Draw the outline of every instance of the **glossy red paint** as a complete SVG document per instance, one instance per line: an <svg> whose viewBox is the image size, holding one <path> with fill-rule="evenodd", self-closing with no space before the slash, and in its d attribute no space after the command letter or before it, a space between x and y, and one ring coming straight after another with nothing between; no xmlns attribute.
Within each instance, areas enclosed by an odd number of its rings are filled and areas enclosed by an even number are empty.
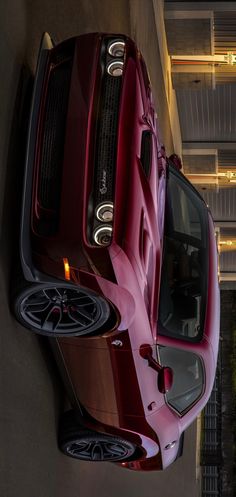
<svg viewBox="0 0 236 497"><path fill-rule="evenodd" d="M171 368L169 367L163 367L160 373L158 377L158 387L160 392L164 394L168 392L171 388L173 384L173 372Z"/></svg>
<svg viewBox="0 0 236 497"><path fill-rule="evenodd" d="M196 343L158 334L158 306L163 250L166 185L168 161L160 141L150 86L144 62L133 41L123 35L87 34L65 42L45 52L46 59L37 120L33 167L30 247L33 270L38 277L27 278L32 282L65 280L64 259L68 260L72 284L91 290L107 299L116 314L111 327L100 331L99 336L58 338L56 342L62 364L73 390L73 405L83 411L83 424L96 431L120 436L136 444L141 449L136 460L123 462L122 466L135 470L160 470L171 464L177 456L181 434L196 417L207 401L213 384L216 365L219 324L219 292L217 278L217 256L213 224L209 214L209 268L205 326L202 340ZM114 190L114 214L112 243L105 248L92 245L88 224L93 186L96 136L99 104L104 73L100 58L106 47L106 39L125 39L125 60L121 83L117 123L117 142ZM44 210L40 204L40 169L47 102L52 72L62 64L59 54L69 51L72 69L66 113L58 220L52 234L46 234L55 212ZM200 356L205 368L205 382L203 395L182 417L168 405L164 394L171 388L173 377L171 369L160 365L156 346L169 346L196 353ZM141 160L144 132L148 132L151 145L150 172L146 174ZM42 232L42 226L46 226L46 231ZM167 447L175 441L172 448Z"/></svg>

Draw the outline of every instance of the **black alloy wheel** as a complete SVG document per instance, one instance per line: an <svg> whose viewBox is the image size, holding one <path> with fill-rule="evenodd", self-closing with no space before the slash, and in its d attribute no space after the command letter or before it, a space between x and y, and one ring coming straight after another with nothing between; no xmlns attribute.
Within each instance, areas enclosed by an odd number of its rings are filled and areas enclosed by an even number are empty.
<svg viewBox="0 0 236 497"><path fill-rule="evenodd" d="M125 440L119 436L111 435L90 430L80 424L74 410L69 410L63 414L60 421L59 434L59 446L62 452L68 456L78 459L89 461L118 462L126 461L134 458L138 453L138 447L129 441Z"/></svg>
<svg viewBox="0 0 236 497"><path fill-rule="evenodd" d="M28 286L17 295L14 304L14 312L18 321L26 327L37 333L44 335L58 337L67 336L87 336L91 334L95 334L108 320L110 315L110 306L106 300L93 292L78 286L58 282L33 285Z"/></svg>
<svg viewBox="0 0 236 497"><path fill-rule="evenodd" d="M75 458L88 461L113 462L124 461L132 456L135 452L135 448L133 444L119 437L111 436L94 432L87 432L85 431L74 435L71 439L61 444L61 449L65 454Z"/></svg>

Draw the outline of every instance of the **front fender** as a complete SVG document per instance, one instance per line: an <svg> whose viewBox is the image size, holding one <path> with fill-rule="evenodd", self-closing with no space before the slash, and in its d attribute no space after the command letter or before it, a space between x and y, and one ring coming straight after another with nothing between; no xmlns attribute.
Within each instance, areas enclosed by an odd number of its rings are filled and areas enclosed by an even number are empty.
<svg viewBox="0 0 236 497"><path fill-rule="evenodd" d="M78 270L78 276L79 284L95 291L104 295L104 297L114 305L119 314L120 320L118 327L119 331L126 330L130 326L134 319L136 306L135 301L133 297L129 291L125 288L102 277L101 275L93 274L83 270Z"/></svg>

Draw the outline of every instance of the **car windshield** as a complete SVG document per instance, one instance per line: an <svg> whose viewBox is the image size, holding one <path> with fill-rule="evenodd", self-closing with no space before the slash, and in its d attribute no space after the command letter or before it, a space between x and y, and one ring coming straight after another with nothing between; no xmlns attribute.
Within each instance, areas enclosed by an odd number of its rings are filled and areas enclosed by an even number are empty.
<svg viewBox="0 0 236 497"><path fill-rule="evenodd" d="M158 333L184 339L196 341L201 339L204 323L206 302L208 263L207 240L207 209L201 198L183 176L170 167L167 188L167 199L165 221L164 248L159 305L158 328Z"/></svg>
<svg viewBox="0 0 236 497"><path fill-rule="evenodd" d="M173 407L179 414L182 414L188 410L197 400L201 396L204 384L204 375L202 363L199 357L195 354L191 352L170 347L159 347L159 352L162 365L171 367L173 371L173 385L166 395L166 399L169 405Z"/></svg>

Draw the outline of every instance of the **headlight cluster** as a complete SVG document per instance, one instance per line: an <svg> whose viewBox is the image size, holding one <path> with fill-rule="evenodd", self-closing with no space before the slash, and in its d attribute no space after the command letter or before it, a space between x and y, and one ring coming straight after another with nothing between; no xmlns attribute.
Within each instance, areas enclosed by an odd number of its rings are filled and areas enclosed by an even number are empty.
<svg viewBox="0 0 236 497"><path fill-rule="evenodd" d="M93 234L93 237L96 244L102 246L106 246L110 244L112 239L112 235L113 229L112 230L113 214L114 208L112 202L104 202L96 207L95 212L97 220L98 220L104 223L96 227Z"/></svg>
<svg viewBox="0 0 236 497"><path fill-rule="evenodd" d="M104 225L104 226L97 227L94 232L94 241L95 241L97 245L103 246L107 246L110 245L112 237L112 227L108 225Z"/></svg>
<svg viewBox="0 0 236 497"><path fill-rule="evenodd" d="M115 176L116 158L116 150L119 101L122 81L121 77L123 73L125 57L125 51L126 45L123 38L110 39L105 40L101 54L101 61L103 72L102 88L100 101L102 106L99 111L100 121L97 133L97 158L95 162L95 168L93 204L89 212L90 220L92 216L91 230L89 236L93 244L105 247L111 245L113 234L113 226L114 210L113 197Z"/></svg>
<svg viewBox="0 0 236 497"><path fill-rule="evenodd" d="M113 209L114 211L113 203L111 202L102 202L96 209L96 216L99 221L106 222L112 222L113 220Z"/></svg>
<svg viewBox="0 0 236 497"><path fill-rule="evenodd" d="M115 77L119 77L122 75L123 71L124 62L125 46L125 42L122 40L114 40L116 41L111 41L108 46L108 54L116 60L111 60L107 65L107 70L108 74Z"/></svg>

